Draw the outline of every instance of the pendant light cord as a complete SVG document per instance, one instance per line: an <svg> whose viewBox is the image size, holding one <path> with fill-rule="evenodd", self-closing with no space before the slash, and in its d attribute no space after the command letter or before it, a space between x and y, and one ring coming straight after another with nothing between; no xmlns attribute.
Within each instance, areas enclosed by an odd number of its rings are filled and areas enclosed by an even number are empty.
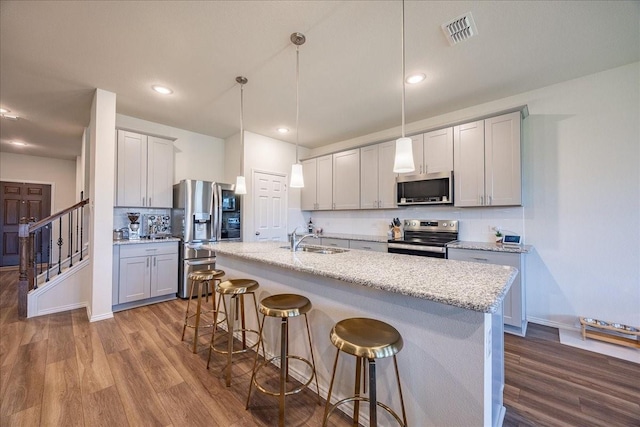
<svg viewBox="0 0 640 427"><path fill-rule="evenodd" d="M240 165L240 175L244 176L244 157L243 153L244 149L244 130L243 121L244 111L243 98L244 84L241 84L240 94L241 94L240 106L241 112L241 121L240 126L241 138L241 142L240 146L241 150L240 156L241 160Z"/></svg>
<svg viewBox="0 0 640 427"><path fill-rule="evenodd" d="M299 45L296 45L296 164L299 163L298 149L299 139Z"/></svg>
<svg viewBox="0 0 640 427"><path fill-rule="evenodd" d="M402 48L402 125L401 129L402 137L403 139L405 136L405 21L404 23L405 17L404 8L405 4L404 0L402 2L402 32L401 36Z"/></svg>

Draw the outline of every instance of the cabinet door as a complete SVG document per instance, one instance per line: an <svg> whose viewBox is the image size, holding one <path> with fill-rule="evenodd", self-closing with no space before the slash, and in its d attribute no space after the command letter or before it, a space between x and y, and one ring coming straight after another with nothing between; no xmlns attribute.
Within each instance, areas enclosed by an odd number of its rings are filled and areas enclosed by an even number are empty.
<svg viewBox="0 0 640 427"><path fill-rule="evenodd" d="M147 206L154 207L163 207L172 208L173 184L174 156L173 147L173 142L165 139L149 136L148 139L148 146L147 165L148 169L147 190Z"/></svg>
<svg viewBox="0 0 640 427"><path fill-rule="evenodd" d="M425 173L450 172L453 170L453 128L447 128L430 132L424 134L424 157Z"/></svg>
<svg viewBox="0 0 640 427"><path fill-rule="evenodd" d="M413 155L415 170L412 172L398 174L398 176L413 175L425 173L423 160L424 156L424 149L423 142L424 138L422 134L411 136L412 143ZM394 151L393 158L395 158L395 140L394 143Z"/></svg>
<svg viewBox="0 0 640 427"><path fill-rule="evenodd" d="M305 186L302 188L300 193L301 197L301 210L316 210L317 192L317 158L302 161L303 174Z"/></svg>
<svg viewBox="0 0 640 427"><path fill-rule="evenodd" d="M323 210L330 210L333 206L333 155L326 155L316 159L317 161L316 189L317 193L316 200L316 209Z"/></svg>
<svg viewBox="0 0 640 427"><path fill-rule="evenodd" d="M392 141L384 143L378 144L378 201L379 199L378 208L397 208L397 200L396 193L397 189L396 180L396 175L393 171L394 158L395 154L395 141Z"/></svg>
<svg viewBox="0 0 640 427"><path fill-rule="evenodd" d="M333 208L337 210L344 209L358 209L360 202L360 151L356 149L333 154Z"/></svg>
<svg viewBox="0 0 640 427"><path fill-rule="evenodd" d="M139 256L141 257L121 258L119 268L119 297L118 301L120 304L143 299L150 297L150 267L151 257L147 256Z"/></svg>
<svg viewBox="0 0 640 427"><path fill-rule="evenodd" d="M360 172L360 209L371 209L379 207L379 149L378 145L372 145L360 149L360 159L361 163Z"/></svg>
<svg viewBox="0 0 640 427"><path fill-rule="evenodd" d="M350 240L349 242L349 246L351 249L355 249L371 251L380 252L387 252L388 250L387 243L366 241Z"/></svg>
<svg viewBox="0 0 640 427"><path fill-rule="evenodd" d="M153 297L171 294L176 294L178 290L178 253L170 254L158 255L151 257L151 279L150 296Z"/></svg>
<svg viewBox="0 0 640 427"><path fill-rule="evenodd" d="M522 255L514 253L496 252L478 250L460 249L453 248L448 250L448 259L500 265L506 265L514 267L518 269L518 273L508 292L503 301L503 308L504 324L513 326L518 330L522 330L522 326L525 319L524 310L524 304L522 278L521 271L522 273Z"/></svg>
<svg viewBox="0 0 640 427"><path fill-rule="evenodd" d="M147 136L135 133L118 130L117 153L117 206L146 206L147 170Z"/></svg>
<svg viewBox="0 0 640 427"><path fill-rule="evenodd" d="M455 186L454 195L454 202L455 206L480 206L484 205L484 120L474 122L454 127L454 182Z"/></svg>
<svg viewBox="0 0 640 427"><path fill-rule="evenodd" d="M519 111L485 120L485 171L486 205L499 206L521 205L521 116Z"/></svg>

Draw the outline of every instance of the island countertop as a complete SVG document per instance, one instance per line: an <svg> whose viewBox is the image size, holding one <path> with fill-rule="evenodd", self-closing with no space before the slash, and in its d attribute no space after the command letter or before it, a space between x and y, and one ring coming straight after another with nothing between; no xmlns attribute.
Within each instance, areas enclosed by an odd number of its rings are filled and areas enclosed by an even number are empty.
<svg viewBox="0 0 640 427"><path fill-rule="evenodd" d="M283 268L312 274L437 302L483 313L496 313L518 270L512 267L384 253L376 253L352 249L346 252L333 254L322 254L298 251L294 253L281 247L287 244L283 242L224 242L206 246L219 254L265 263Z"/></svg>

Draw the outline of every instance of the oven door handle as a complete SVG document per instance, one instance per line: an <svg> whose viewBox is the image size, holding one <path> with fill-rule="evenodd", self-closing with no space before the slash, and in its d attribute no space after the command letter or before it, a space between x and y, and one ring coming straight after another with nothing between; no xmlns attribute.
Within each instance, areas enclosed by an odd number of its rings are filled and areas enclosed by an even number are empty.
<svg viewBox="0 0 640 427"><path fill-rule="evenodd" d="M215 258L207 258L205 259L184 260L185 265L190 266L205 265L210 264L214 264L216 260Z"/></svg>
<svg viewBox="0 0 640 427"><path fill-rule="evenodd" d="M402 249L420 251L424 252L441 253L445 253L447 248L443 247L437 247L417 245L402 244L394 243L388 243L388 249Z"/></svg>

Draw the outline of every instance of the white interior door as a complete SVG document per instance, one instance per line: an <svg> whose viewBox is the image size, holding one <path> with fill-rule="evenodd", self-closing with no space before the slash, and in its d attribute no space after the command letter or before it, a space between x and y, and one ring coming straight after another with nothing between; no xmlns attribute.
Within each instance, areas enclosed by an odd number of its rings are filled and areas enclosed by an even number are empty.
<svg viewBox="0 0 640 427"><path fill-rule="evenodd" d="M253 179L254 197L254 219L255 241L286 241L287 237L287 232L286 228L287 220L286 216L288 203L286 188L286 177L283 175L260 172L254 172Z"/></svg>

